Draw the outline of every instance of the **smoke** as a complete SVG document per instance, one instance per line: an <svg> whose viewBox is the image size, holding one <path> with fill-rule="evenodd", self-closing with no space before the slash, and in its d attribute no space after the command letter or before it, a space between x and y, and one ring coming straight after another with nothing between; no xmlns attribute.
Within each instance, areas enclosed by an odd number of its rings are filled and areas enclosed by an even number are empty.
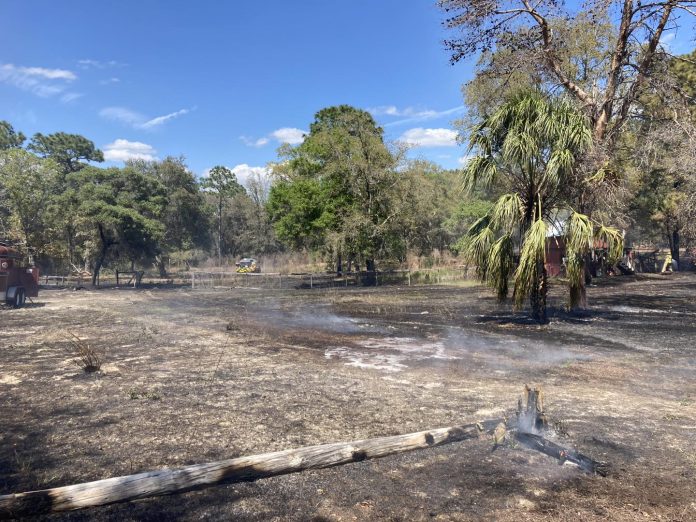
<svg viewBox="0 0 696 522"><path fill-rule="evenodd" d="M318 309L311 312L296 310L289 311L283 310L262 311L263 320L268 322L274 326L289 329L298 329L317 330L340 334L373 334L377 333L388 334L388 329L368 322L338 315Z"/></svg>
<svg viewBox="0 0 696 522"><path fill-rule="evenodd" d="M401 372L415 366L428 366L440 368L451 363L496 373L525 370L537 371L582 360L591 360L590 356L549 341L529 340L517 336L464 329L459 327L444 327L424 324L406 335L397 335L405 329L403 324L377 323L373 320L348 317L331 312L328 306L311 303L305 303L288 310L288 303L270 302L266 301L253 314L257 322L262 321L274 329L306 332L309 338L313 332L324 332L337 335L335 344L325 347L324 356L328 359L340 361L349 366L389 373Z"/></svg>
<svg viewBox="0 0 696 522"><path fill-rule="evenodd" d="M327 349L324 356L328 359L336 359L344 361L346 365L389 372L399 372L408 368L410 363L422 363L434 360L451 360L460 359L456 355L448 353L443 342L407 337L392 337L378 338L373 337L356 341L353 347L344 346Z"/></svg>
<svg viewBox="0 0 696 522"><path fill-rule="evenodd" d="M519 369L526 366L535 369L543 369L579 361L591 360L591 356L584 354L554 343L534 341L498 334L486 333L468 330L449 328L446 335L445 344L449 352L491 369Z"/></svg>

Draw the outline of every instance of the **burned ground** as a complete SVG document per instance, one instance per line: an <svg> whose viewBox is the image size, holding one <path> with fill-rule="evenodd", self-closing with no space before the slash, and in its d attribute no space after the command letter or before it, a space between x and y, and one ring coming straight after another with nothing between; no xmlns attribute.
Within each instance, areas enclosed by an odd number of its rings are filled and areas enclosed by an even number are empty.
<svg viewBox="0 0 696 522"><path fill-rule="evenodd" d="M429 287L280 291L245 289L193 291L187 289L44 291L35 305L22 310L0 310L0 493L58 486L143 471L316 444L410 432L511 415L524 383L543 386L551 421L556 423L558 441L613 464L609 478L593 477L520 447L506 446L493 451L490 440L470 441L339 467L54 516L66 520L220 519L413 520L693 520L696 516L696 303L696 278L687 274L637 280L622 278L590 289L591 310L578 316L563 313L561 288L554 288L551 324L540 328L492 300L484 288ZM104 354L103 371L86 375L70 360L68 336L70 331Z"/></svg>

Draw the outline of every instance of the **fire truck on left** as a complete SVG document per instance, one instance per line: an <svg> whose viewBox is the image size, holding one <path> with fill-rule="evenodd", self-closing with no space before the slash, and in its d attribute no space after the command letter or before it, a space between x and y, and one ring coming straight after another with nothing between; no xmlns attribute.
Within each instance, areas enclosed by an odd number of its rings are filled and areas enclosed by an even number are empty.
<svg viewBox="0 0 696 522"><path fill-rule="evenodd" d="M7 305L17 308L24 306L27 297L37 297L39 288L39 272L38 268L30 266L23 262L23 256L16 250L0 242L0 304L3 300Z"/></svg>

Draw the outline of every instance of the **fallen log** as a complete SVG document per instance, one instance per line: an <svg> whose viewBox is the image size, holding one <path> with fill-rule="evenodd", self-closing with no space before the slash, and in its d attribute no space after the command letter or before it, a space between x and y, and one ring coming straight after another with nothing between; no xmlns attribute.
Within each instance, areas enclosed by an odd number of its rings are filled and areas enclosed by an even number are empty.
<svg viewBox="0 0 696 522"><path fill-rule="evenodd" d="M55 488L0 496L0 519L12 518L79 509L181 492L217 484L249 481L311 469L325 468L425 448L476 438L485 433L490 434L501 420L492 420L475 424L436 429L408 434L342 443L326 444L189 466L179 469L166 469Z"/></svg>
<svg viewBox="0 0 696 522"><path fill-rule="evenodd" d="M569 449L555 443L539 435L517 431L514 437L524 445L530 448L541 452L557 459L562 462L568 461L575 464L587 472L604 476L608 475L609 465L604 462L594 460L587 456L572 449Z"/></svg>

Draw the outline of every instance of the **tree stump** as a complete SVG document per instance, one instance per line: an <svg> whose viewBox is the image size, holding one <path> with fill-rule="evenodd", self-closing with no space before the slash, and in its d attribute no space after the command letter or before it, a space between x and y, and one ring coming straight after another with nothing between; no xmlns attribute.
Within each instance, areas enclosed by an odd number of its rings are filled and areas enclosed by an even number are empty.
<svg viewBox="0 0 696 522"><path fill-rule="evenodd" d="M543 401L543 393L541 388L531 388L525 384L525 397L518 400L517 421L519 431L527 433L537 433L542 431L547 428L548 421L544 412Z"/></svg>

